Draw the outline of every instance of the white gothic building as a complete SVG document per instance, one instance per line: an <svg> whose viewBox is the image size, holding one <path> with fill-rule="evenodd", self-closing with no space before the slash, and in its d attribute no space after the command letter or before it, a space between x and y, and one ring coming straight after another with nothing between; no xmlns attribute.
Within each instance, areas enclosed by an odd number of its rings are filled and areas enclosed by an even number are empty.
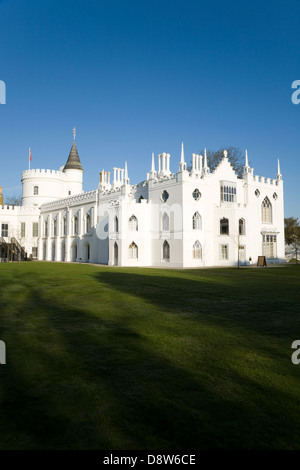
<svg viewBox="0 0 300 470"><path fill-rule="evenodd" d="M268 263L285 262L284 245L284 224L283 183L278 161L277 175L275 179L256 176L249 165L246 151L243 177L239 179L228 160L226 149L221 162L212 173L208 167L206 155L192 154L192 169L188 171L182 145L178 172L172 173L170 169L170 154L165 153L159 154L157 168L153 154L151 170L144 181L134 185L130 184L126 163L124 169L113 168L112 182L109 171L101 171L97 190L83 192L83 170L79 157L74 136L74 140L67 162L59 171L32 169L22 172L22 206L0 206L1 246L1 259L5 259L5 246L22 246L29 256L40 260L74 262L85 262L124 266L199 267L207 266L233 266L239 264L255 264L259 255L265 255Z"/></svg>

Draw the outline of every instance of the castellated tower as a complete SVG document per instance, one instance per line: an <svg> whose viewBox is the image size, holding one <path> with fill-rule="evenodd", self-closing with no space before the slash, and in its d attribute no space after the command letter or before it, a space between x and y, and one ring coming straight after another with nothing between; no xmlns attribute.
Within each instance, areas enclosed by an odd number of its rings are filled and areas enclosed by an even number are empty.
<svg viewBox="0 0 300 470"><path fill-rule="evenodd" d="M80 193L83 191L83 169L79 157L75 141L75 128L73 129L74 139L66 164L59 171L40 169L23 171L21 180L22 184L22 205L26 207L39 207L45 203Z"/></svg>

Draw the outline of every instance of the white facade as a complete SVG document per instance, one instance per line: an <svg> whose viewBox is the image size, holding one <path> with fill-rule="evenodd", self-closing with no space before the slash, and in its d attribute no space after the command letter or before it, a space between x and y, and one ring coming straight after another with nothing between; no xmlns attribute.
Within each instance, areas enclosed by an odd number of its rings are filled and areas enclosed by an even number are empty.
<svg viewBox="0 0 300 470"><path fill-rule="evenodd" d="M5 206L0 206L0 232L2 241L9 243L14 238L24 249L28 256L32 253L35 258L37 254L39 227L39 219L40 209L35 207L13 206L3 205ZM3 253L0 253L0 259L3 260Z"/></svg>
<svg viewBox="0 0 300 470"><path fill-rule="evenodd" d="M51 261L77 261L124 266L198 267L207 266L231 266L239 264L256 264L258 256L265 255L268 263L285 261L284 237L283 183L278 163L277 177L273 179L256 176L248 164L248 158L246 152L243 179L238 178L228 160L226 150L219 166L212 172L208 169L206 156L192 154L192 169L188 172L182 147L178 173L172 173L170 169L170 155L164 152L158 156L157 172L153 155L151 170L147 175L147 179L136 185L130 185L127 169L114 168L112 182L110 182L110 172L100 172L100 181L96 190L88 192L82 192L82 169L74 140L67 164L60 171L40 170L28 170L22 173L23 195L23 207L0 208L0 223L8 223L11 231L19 229L22 221L29 225L38 222L38 237L33 237L29 230L22 241L29 255L38 248L38 259Z"/></svg>

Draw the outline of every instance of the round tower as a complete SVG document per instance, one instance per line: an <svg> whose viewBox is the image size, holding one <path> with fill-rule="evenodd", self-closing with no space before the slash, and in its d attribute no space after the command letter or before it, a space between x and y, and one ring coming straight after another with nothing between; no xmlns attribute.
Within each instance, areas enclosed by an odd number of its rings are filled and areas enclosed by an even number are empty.
<svg viewBox="0 0 300 470"><path fill-rule="evenodd" d="M28 207L39 207L43 204L65 196L64 185L65 187L65 176L63 171L58 171L47 169L31 169L22 172L22 176L21 180L22 184L22 205Z"/></svg>

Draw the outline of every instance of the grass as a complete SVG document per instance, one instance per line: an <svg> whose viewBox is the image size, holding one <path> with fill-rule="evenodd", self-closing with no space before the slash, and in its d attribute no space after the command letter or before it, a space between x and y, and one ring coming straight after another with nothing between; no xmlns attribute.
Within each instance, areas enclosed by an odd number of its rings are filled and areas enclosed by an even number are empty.
<svg viewBox="0 0 300 470"><path fill-rule="evenodd" d="M6 342L8 364L0 366L0 449L163 449L167 450L232 449L300 449L300 367L291 363L291 343L300 337L299 309L300 291L300 266L271 268L183 270L112 268L73 264L39 263L0 264L0 339Z"/></svg>

